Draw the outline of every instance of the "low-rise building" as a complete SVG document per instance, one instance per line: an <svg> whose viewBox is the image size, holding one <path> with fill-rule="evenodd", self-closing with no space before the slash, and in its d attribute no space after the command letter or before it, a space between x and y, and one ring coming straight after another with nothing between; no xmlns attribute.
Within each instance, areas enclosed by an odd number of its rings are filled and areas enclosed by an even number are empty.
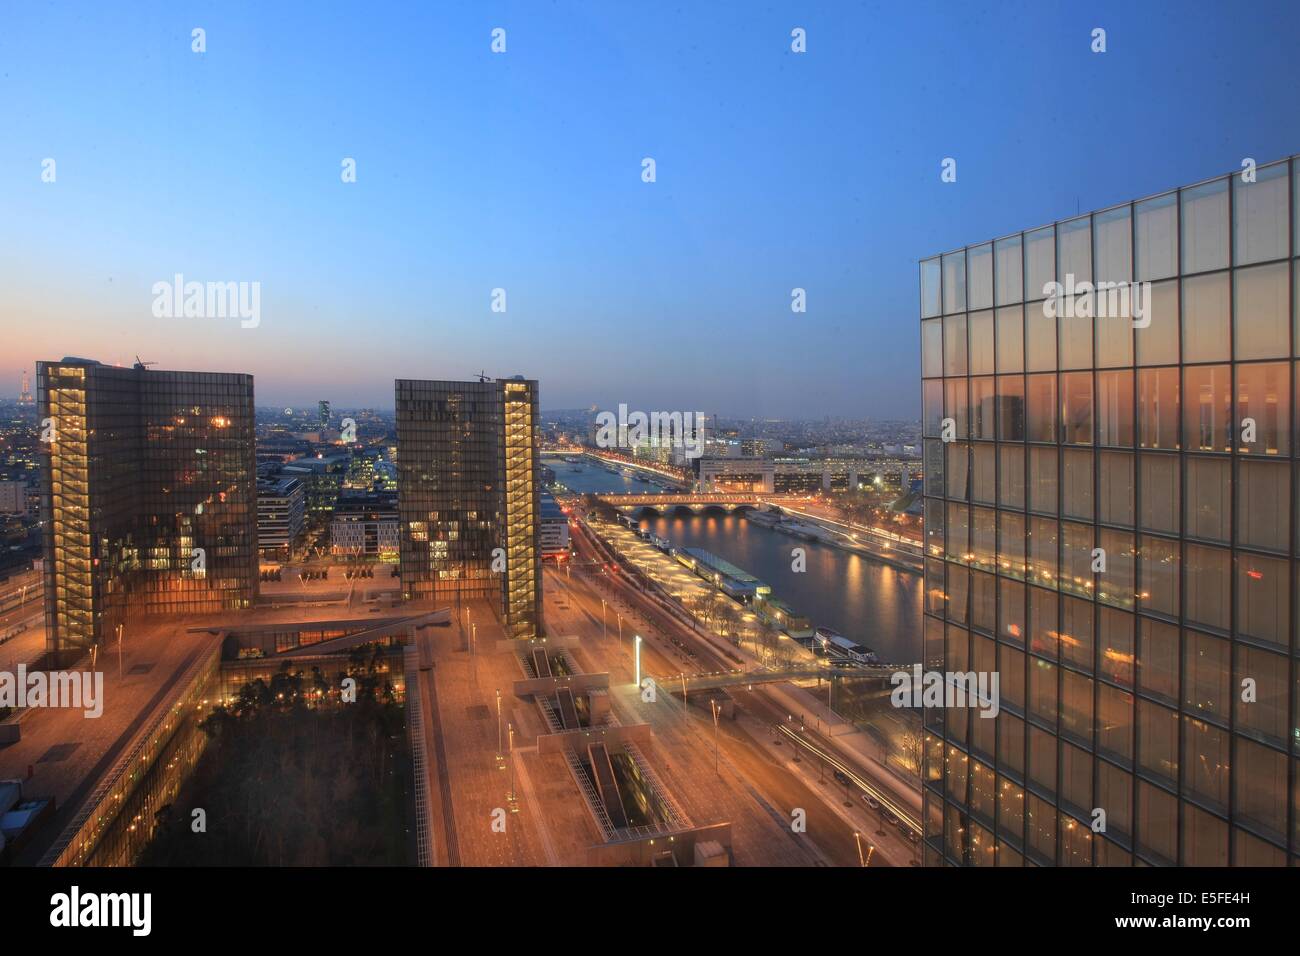
<svg viewBox="0 0 1300 956"><path fill-rule="evenodd" d="M258 548L262 555L288 557L302 532L305 509L305 486L299 478L258 479Z"/></svg>
<svg viewBox="0 0 1300 956"><path fill-rule="evenodd" d="M331 550L335 555L360 558L376 558L396 560L400 550L400 522L395 493L342 494L336 502L330 528Z"/></svg>

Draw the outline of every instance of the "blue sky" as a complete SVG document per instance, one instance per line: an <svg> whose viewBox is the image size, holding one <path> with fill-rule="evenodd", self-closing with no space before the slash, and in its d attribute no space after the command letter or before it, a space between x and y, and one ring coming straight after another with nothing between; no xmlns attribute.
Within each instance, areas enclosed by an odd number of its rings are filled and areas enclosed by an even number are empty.
<svg viewBox="0 0 1300 956"><path fill-rule="evenodd" d="M478 369L540 378L544 408L611 405L758 416L919 416L918 258L1164 189L1300 151L1296 3L677 3L257 3L41 4L10 1L0 11L0 394L16 394L22 367L70 353L126 363L137 353L164 366L253 372L260 404L391 405L394 377L466 378ZM231 320L154 318L150 286L179 273L200 281L260 281L263 318L255 330ZM808 313L790 312L791 288L807 289ZM940 182L941 159L958 159L957 183ZM792 28L806 28L808 53L790 52ZM342 158L357 159L357 183L340 182ZM1090 31L1107 29L1107 53L1092 54ZM191 52L191 28L207 30L207 53ZM492 28L506 29L507 53L490 52ZM641 182L641 159L656 159L657 183ZM57 182L41 183L42 159L56 159ZM507 292L506 314L489 310L495 287Z"/></svg>

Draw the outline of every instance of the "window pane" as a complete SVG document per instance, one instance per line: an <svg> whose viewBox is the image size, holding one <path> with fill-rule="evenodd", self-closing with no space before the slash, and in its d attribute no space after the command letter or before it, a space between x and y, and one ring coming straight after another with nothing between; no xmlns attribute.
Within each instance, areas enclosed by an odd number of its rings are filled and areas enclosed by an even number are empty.
<svg viewBox="0 0 1300 956"><path fill-rule="evenodd" d="M1100 674L1109 681L1131 688L1134 680L1135 656L1134 631L1135 619L1131 613L1108 607L1099 607L1099 620Z"/></svg>
<svg viewBox="0 0 1300 956"><path fill-rule="evenodd" d="M1285 845L1286 825L1287 759L1285 755L1248 740L1239 739L1237 744L1236 765L1232 778L1234 791L1234 817L1238 820L1251 823ZM1242 833L1236 840L1241 843ZM1283 865L1280 859L1275 865Z"/></svg>
<svg viewBox="0 0 1300 956"><path fill-rule="evenodd" d="M1227 543L1231 540L1231 460L1227 458L1210 458L1198 456L1188 456L1185 461L1186 477L1186 503L1185 516L1187 536L1205 540Z"/></svg>
<svg viewBox="0 0 1300 956"><path fill-rule="evenodd" d="M953 442L948 444L948 452L946 466L946 497L966 502L969 496L969 446L963 442Z"/></svg>
<svg viewBox="0 0 1300 956"><path fill-rule="evenodd" d="M996 305L1001 305L1021 302L1023 297L1022 266L1022 245L1019 235L996 241L995 246L996 274Z"/></svg>
<svg viewBox="0 0 1300 956"><path fill-rule="evenodd" d="M1183 405L1184 437L1187 448L1192 450L1226 452L1231 450L1232 395L1229 365L1216 366L1188 367L1184 372Z"/></svg>
<svg viewBox="0 0 1300 956"><path fill-rule="evenodd" d="M1075 284L1092 280L1091 241L1091 225L1089 216L1084 216L1060 224L1058 228L1058 275L1062 284L1068 286L1071 275Z"/></svg>
<svg viewBox="0 0 1300 956"><path fill-rule="evenodd" d="M1061 479L1062 493L1062 516L1089 521L1093 520L1094 512L1093 473L1093 453L1086 449L1068 448L1063 450Z"/></svg>
<svg viewBox="0 0 1300 956"><path fill-rule="evenodd" d="M990 308L993 304L993 264L992 245L987 243L968 249L968 308L972 310Z"/></svg>
<svg viewBox="0 0 1300 956"><path fill-rule="evenodd" d="M1177 702L1179 694L1180 664L1180 631L1176 626L1142 618L1140 626L1138 669L1139 687L1144 694L1165 700L1172 704Z"/></svg>
<svg viewBox="0 0 1300 956"><path fill-rule="evenodd" d="M1241 643L1237 648L1237 671L1233 686L1242 688L1244 679L1249 678L1255 682L1255 700L1243 702L1241 693L1233 695L1238 730L1282 746L1286 745L1288 734L1288 667L1285 657Z"/></svg>
<svg viewBox="0 0 1300 956"><path fill-rule="evenodd" d="M1179 458L1175 455L1143 454L1141 458L1141 526L1145 529L1178 534L1180 529L1180 477Z"/></svg>
<svg viewBox="0 0 1300 956"><path fill-rule="evenodd" d="M943 381L937 380L926 380L922 383L923 399L923 435L926 437L941 438L943 411Z"/></svg>
<svg viewBox="0 0 1300 956"><path fill-rule="evenodd" d="M1118 208L1098 213L1094 216L1095 265L1096 278L1098 282L1126 282L1132 279L1131 258L1131 228L1130 207L1126 205Z"/></svg>
<svg viewBox="0 0 1300 956"><path fill-rule="evenodd" d="M940 279L940 259L932 259L922 262L920 266L921 284L921 313L923 318L938 316L941 310L940 305L941 284Z"/></svg>
<svg viewBox="0 0 1300 956"><path fill-rule="evenodd" d="M1091 444L1093 440L1093 413L1092 374L1088 372L1076 372L1061 375L1061 396L1063 435L1062 441L1069 444Z"/></svg>
<svg viewBox="0 0 1300 956"><path fill-rule="evenodd" d="M1030 519L1029 552L1029 575L1032 582L1044 587L1055 588L1057 584L1058 550L1058 532L1057 521L1053 519L1035 517Z"/></svg>
<svg viewBox="0 0 1300 956"><path fill-rule="evenodd" d="M1143 448L1179 449L1179 373L1177 368L1157 368L1139 371L1139 442Z"/></svg>
<svg viewBox="0 0 1300 956"><path fill-rule="evenodd" d="M950 376L968 374L966 319L964 314L949 316L943 319L944 329L944 349L945 353L944 374Z"/></svg>
<svg viewBox="0 0 1300 956"><path fill-rule="evenodd" d="M1178 771L1178 714L1173 710L1140 698L1137 702L1138 728L1138 765L1144 772L1171 783L1175 782ZM1171 829L1176 822L1176 811L1170 824ZM1145 828L1139 827L1139 835L1143 834Z"/></svg>
<svg viewBox="0 0 1300 956"><path fill-rule="evenodd" d="M1238 618L1237 627L1240 634L1285 647L1289 637L1289 564L1285 559L1273 558L1242 551L1237 553Z"/></svg>
<svg viewBox="0 0 1300 956"><path fill-rule="evenodd" d="M1233 176L1234 256L1236 264L1241 265L1282 258L1288 255L1287 191L1287 163L1283 162L1256 169L1255 183L1244 182L1241 175Z"/></svg>
<svg viewBox="0 0 1300 956"><path fill-rule="evenodd" d="M1239 544L1247 547L1286 552L1290 519L1290 466L1283 462L1243 459L1238 464L1237 524Z"/></svg>
<svg viewBox="0 0 1300 956"><path fill-rule="evenodd" d="M1071 522L1062 522L1062 537L1060 583L1062 589L1086 597L1092 596L1094 585L1093 556L1092 551L1095 546L1094 529L1089 525L1078 524Z"/></svg>
<svg viewBox="0 0 1300 956"><path fill-rule="evenodd" d="M1096 363L1098 367L1132 366L1134 362L1134 339L1133 318L1126 315L1108 314L1108 316L1094 318L1096 341ZM1144 306L1149 306L1151 302L1145 302Z"/></svg>
<svg viewBox="0 0 1300 956"><path fill-rule="evenodd" d="M1180 567L1180 549L1177 540L1146 536L1142 536L1140 547L1140 555L1142 590L1142 605L1145 610L1176 617L1179 613Z"/></svg>
<svg viewBox="0 0 1300 956"><path fill-rule="evenodd" d="M1089 673L1094 671L1094 651L1093 626L1094 606L1090 600L1064 596L1061 599L1062 623L1060 636L1062 660Z"/></svg>
<svg viewBox="0 0 1300 956"><path fill-rule="evenodd" d="M1177 249L1176 234L1177 193L1170 193L1135 204L1137 244L1135 255L1136 276L1140 280L1152 281L1168 278L1177 274Z"/></svg>
<svg viewBox="0 0 1300 956"><path fill-rule="evenodd" d="M1146 304L1148 313L1143 319L1147 324L1134 330L1138 360L1138 364L1145 366L1171 364L1179 362L1179 280L1173 279L1152 285L1150 299Z"/></svg>
<svg viewBox="0 0 1300 956"><path fill-rule="evenodd" d="M1019 375L1004 376L997 378L998 410L998 436L1002 441L1025 441L1025 412L1024 377Z"/></svg>
<svg viewBox="0 0 1300 956"><path fill-rule="evenodd" d="M941 323L938 319L922 322L922 349L923 377L932 377L941 376L943 371L942 328Z"/></svg>
<svg viewBox="0 0 1300 956"><path fill-rule="evenodd" d="M996 349L997 353L997 371L1002 372L1019 372L1024 370L1024 341L1023 308L1018 306L1003 308L999 308L996 313L997 333Z"/></svg>
<svg viewBox="0 0 1300 956"><path fill-rule="evenodd" d="M1225 268L1228 264L1228 180L1224 178L1207 184L1182 190L1181 230L1182 274L1186 274Z"/></svg>
<svg viewBox="0 0 1300 956"><path fill-rule="evenodd" d="M969 417L969 410L966 406L966 383L970 378L950 378L944 382L944 415L953 421L953 436L959 438L970 438Z"/></svg>
<svg viewBox="0 0 1300 956"><path fill-rule="evenodd" d="M933 439L924 439L923 444L923 489L925 496L935 495L942 496L944 492L944 459L945 445L942 441Z"/></svg>
<svg viewBox="0 0 1300 956"><path fill-rule="evenodd" d="M1129 370L1108 372L1099 372L1097 376L1098 408L1098 444L1109 446L1132 447L1134 443L1133 373Z"/></svg>
<svg viewBox="0 0 1300 956"><path fill-rule="evenodd" d="M1134 523L1134 496L1135 492L1133 454L1128 452L1106 451L1099 454L1099 519L1103 523L1132 527Z"/></svg>
<svg viewBox="0 0 1300 956"><path fill-rule="evenodd" d="M993 315L992 311L970 313L969 320L970 337L969 356L970 373L974 375L992 374L995 370L994 361L994 344Z"/></svg>
<svg viewBox="0 0 1300 956"><path fill-rule="evenodd" d="M999 452L999 490L998 503L1004 507L1025 509L1025 465L1024 450L1023 446L1001 445L997 448Z"/></svg>
<svg viewBox="0 0 1300 956"><path fill-rule="evenodd" d="M943 310L945 314L966 311L966 285L965 252L957 252L942 257L943 279Z"/></svg>
<svg viewBox="0 0 1300 956"><path fill-rule="evenodd" d="M1183 784L1185 791L1220 811L1226 811L1229 792L1229 735L1227 731L1203 721L1184 717L1184 739ZM1184 845L1201 848L1184 833Z"/></svg>
<svg viewBox="0 0 1300 956"><path fill-rule="evenodd" d="M1018 578L1023 578L1025 573L1025 521L1022 516L1006 512L999 512L999 568L1001 573ZM1009 592L1004 586L1000 602L1004 610L1011 610L1019 607L1023 600L1023 593L1019 590ZM1014 638L1019 642L1023 640L1023 628L1018 626L1013 630L1001 625L1000 632L1005 638ZM1018 622L1022 619L1022 612L1018 610L1010 620ZM1008 604L1008 594L1012 596Z"/></svg>
<svg viewBox="0 0 1300 956"><path fill-rule="evenodd" d="M1057 449L1053 447L1030 447L1029 483L1029 510L1049 514L1056 514L1058 501L1058 468Z"/></svg>
<svg viewBox="0 0 1300 956"><path fill-rule="evenodd" d="M1028 394L1027 435L1029 441L1055 443L1057 439L1056 432L1056 374L1050 373L1027 376L1027 388Z"/></svg>
<svg viewBox="0 0 1300 956"><path fill-rule="evenodd" d="M1280 358L1287 355L1290 347L1288 339L1290 329L1288 288L1289 282L1289 263L1281 263L1236 270L1234 274L1234 321L1237 360Z"/></svg>
<svg viewBox="0 0 1300 956"><path fill-rule="evenodd" d="M1228 272L1187 278L1182 281L1183 326L1183 362L1227 361L1230 357L1229 322L1229 295Z"/></svg>
<svg viewBox="0 0 1300 956"><path fill-rule="evenodd" d="M1098 600L1125 608L1133 608L1136 602L1135 581L1137 554L1134 536L1131 532L1102 528L1100 532L1100 544L1105 556L1105 570L1098 575Z"/></svg>
<svg viewBox="0 0 1300 956"><path fill-rule="evenodd" d="M1056 369L1056 353L1057 319L1044 313L1043 302L1029 303L1025 308L1026 342L1026 365L1028 371L1051 371Z"/></svg>
<svg viewBox="0 0 1300 956"><path fill-rule="evenodd" d="M1093 343L1093 319L1065 310L1059 320L1060 365L1061 369L1087 369L1093 367L1092 347ZM1064 300L1066 309L1070 309L1070 299Z"/></svg>
<svg viewBox="0 0 1300 956"><path fill-rule="evenodd" d="M994 380L992 376L970 379L971 387L971 438L978 440L993 440L995 436L994 429Z"/></svg>
<svg viewBox="0 0 1300 956"><path fill-rule="evenodd" d="M977 444L972 447L972 500L981 503L996 504L996 488L995 447L990 444Z"/></svg>
<svg viewBox="0 0 1300 956"><path fill-rule="evenodd" d="M1043 290L1055 281L1055 251L1054 228L1049 226L1025 234L1025 295L1026 301L1042 299L1048 293Z"/></svg>
<svg viewBox="0 0 1300 956"><path fill-rule="evenodd" d="M1231 625L1230 605L1231 570L1228 550L1221 548L1188 543L1185 547L1185 581L1184 594L1186 620L1226 631Z"/></svg>
<svg viewBox="0 0 1300 956"><path fill-rule="evenodd" d="M1238 391L1237 424L1238 430L1238 450L1244 454L1267 455L1287 455L1289 451L1290 426L1289 415L1289 362L1237 365Z"/></svg>

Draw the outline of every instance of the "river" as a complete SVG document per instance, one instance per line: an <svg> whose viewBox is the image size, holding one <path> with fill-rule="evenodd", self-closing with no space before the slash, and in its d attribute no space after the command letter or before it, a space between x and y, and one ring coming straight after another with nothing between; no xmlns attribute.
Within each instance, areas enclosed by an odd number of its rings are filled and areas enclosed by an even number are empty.
<svg viewBox="0 0 1300 956"><path fill-rule="evenodd" d="M770 585L774 595L815 624L828 626L874 649L883 661L908 664L921 660L922 576L827 546L806 542L732 515L650 517L642 521L642 526L680 547L699 547L711 551ZM651 483L616 475L589 463L577 466L549 456L545 462L556 471L557 480L575 492L619 493L624 492L652 493L661 490ZM806 549L806 571L794 572L791 551L797 547Z"/></svg>

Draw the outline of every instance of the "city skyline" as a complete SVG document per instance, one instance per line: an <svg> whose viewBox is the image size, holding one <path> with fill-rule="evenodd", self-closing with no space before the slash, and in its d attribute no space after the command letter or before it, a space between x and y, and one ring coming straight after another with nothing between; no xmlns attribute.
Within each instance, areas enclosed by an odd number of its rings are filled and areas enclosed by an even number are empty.
<svg viewBox="0 0 1300 956"><path fill-rule="evenodd" d="M0 42L7 92L31 106L12 122L0 167L1 236L14 253L1 268L10 336L0 390L17 395L22 371L74 340L80 353L128 366L134 358L256 375L267 405L314 404L322 380L337 404L387 408L385 382L397 377L460 378L490 363L501 376L525 371L547 385L549 407L701 408L736 417L919 417L912 266L921 255L1229 172L1250 156L1262 164L1291 154L1300 108L1286 93L1300 76L1282 41L1295 9L1279 4L1273 17L1242 18L1212 4L1193 4L1176 20L1156 8L1062 11L1023 4L1011 21L934 6L875 14L810 12L793 5L737 19L729 7L642 17L580 6L549 18L520 6L491 17L461 10L436 23L417 9L399 35L388 26L323 22L286 8L205 13L206 52L191 52L188 22L158 21L148 8L119 14L51 11L61 30L36 31L24 11L10 11ZM260 283L260 321L156 317L154 286L180 275L187 281ZM1081 132L1094 125L1127 130L1131 146ZM791 51L791 23L807 32L806 54ZM406 42L409 33L428 37L439 57ZM1090 50L1090 32L1107 30L1105 54ZM506 29L505 53L491 52L493 28ZM807 312L791 312L793 289L805 289ZM307 96L306 82L322 81L335 95ZM944 159L956 159L956 182L940 180ZM506 312L492 312L493 289L506 290ZM644 158L656 160L656 182L642 182ZM354 159L357 182L343 183L340 168ZM1220 71L1190 71L1194 60L1215 61ZM191 149L215 138L234 150ZM56 78L44 70L51 60L68 61ZM929 48L894 40L927 35ZM1246 93L1219 80L1240 75Z"/></svg>

